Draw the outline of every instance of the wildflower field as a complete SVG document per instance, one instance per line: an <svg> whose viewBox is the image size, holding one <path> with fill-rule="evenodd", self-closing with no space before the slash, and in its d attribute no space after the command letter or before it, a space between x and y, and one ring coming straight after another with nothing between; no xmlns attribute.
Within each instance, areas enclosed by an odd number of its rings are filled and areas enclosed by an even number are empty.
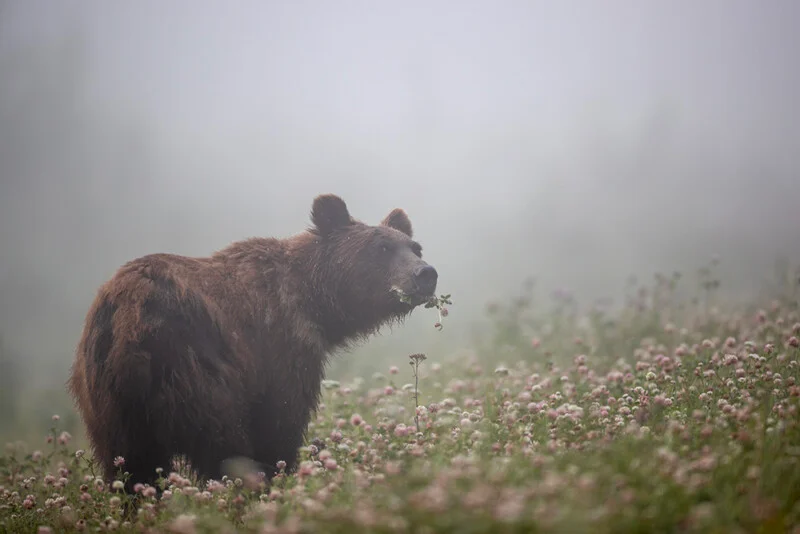
<svg viewBox="0 0 800 534"><path fill-rule="evenodd" d="M180 461L163 469L160 488L137 486L134 495L124 494L121 482L103 483L87 451L76 450L70 435L60 430L58 417L42 443L8 445L0 462L0 531L7 532L412 532L719 532L800 533L800 310L797 271L786 275L763 300L728 305L716 296L720 285L706 269L698 284L663 275L645 287L631 287L621 307L583 310L567 295L557 295L551 306L540 309L532 285L526 285L520 297L489 307L487 341L468 353L400 355L396 365L372 376L325 382L323 403L311 423L298 471L268 480L252 475L200 483ZM457 321L458 294L442 322ZM125 478L124 458L119 459L119 479Z"/></svg>

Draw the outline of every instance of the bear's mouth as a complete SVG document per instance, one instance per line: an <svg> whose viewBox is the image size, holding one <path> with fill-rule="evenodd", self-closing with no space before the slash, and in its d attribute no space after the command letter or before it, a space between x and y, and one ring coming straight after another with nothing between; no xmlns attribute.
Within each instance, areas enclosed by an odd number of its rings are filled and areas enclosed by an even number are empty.
<svg viewBox="0 0 800 534"><path fill-rule="evenodd" d="M425 303L432 299L435 294L431 293L417 291L409 293L398 287L395 286L391 288L391 293L396 297L399 302L415 307Z"/></svg>

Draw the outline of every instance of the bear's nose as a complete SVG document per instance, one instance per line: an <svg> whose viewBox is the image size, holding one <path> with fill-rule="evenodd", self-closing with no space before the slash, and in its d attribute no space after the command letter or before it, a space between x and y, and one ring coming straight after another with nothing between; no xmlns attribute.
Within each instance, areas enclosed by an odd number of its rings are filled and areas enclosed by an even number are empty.
<svg viewBox="0 0 800 534"><path fill-rule="evenodd" d="M432 294L436 288L438 278L438 274L435 268L429 265L424 265L416 270L415 277L415 282L420 291Z"/></svg>

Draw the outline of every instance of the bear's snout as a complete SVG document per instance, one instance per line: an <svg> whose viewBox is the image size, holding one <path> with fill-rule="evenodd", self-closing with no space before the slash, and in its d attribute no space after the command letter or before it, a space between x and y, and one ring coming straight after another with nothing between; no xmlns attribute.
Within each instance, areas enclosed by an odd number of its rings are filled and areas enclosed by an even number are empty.
<svg viewBox="0 0 800 534"><path fill-rule="evenodd" d="M436 270L433 266L425 264L417 268L414 275L414 279L416 286L421 293L429 294L433 294L436 288L438 278L438 274Z"/></svg>

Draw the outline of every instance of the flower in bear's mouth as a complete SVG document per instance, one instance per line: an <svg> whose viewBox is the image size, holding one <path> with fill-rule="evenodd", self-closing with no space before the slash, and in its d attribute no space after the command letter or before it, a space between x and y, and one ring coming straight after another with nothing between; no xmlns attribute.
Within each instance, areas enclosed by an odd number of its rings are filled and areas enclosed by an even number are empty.
<svg viewBox="0 0 800 534"><path fill-rule="evenodd" d="M438 331L443 329L442 321L449 313L447 306L452 304L449 294L436 297L435 294L425 295L418 293L412 294L408 294L396 287L392 287L392 293L396 295L399 301L415 307L424 304L425 309L432 308L436 308L438 312L438 321L433 325Z"/></svg>
<svg viewBox="0 0 800 534"><path fill-rule="evenodd" d="M417 306L427 302L434 298L433 294L411 293L407 293L399 287L392 286L391 291L398 299L401 302L409 304L413 306Z"/></svg>

